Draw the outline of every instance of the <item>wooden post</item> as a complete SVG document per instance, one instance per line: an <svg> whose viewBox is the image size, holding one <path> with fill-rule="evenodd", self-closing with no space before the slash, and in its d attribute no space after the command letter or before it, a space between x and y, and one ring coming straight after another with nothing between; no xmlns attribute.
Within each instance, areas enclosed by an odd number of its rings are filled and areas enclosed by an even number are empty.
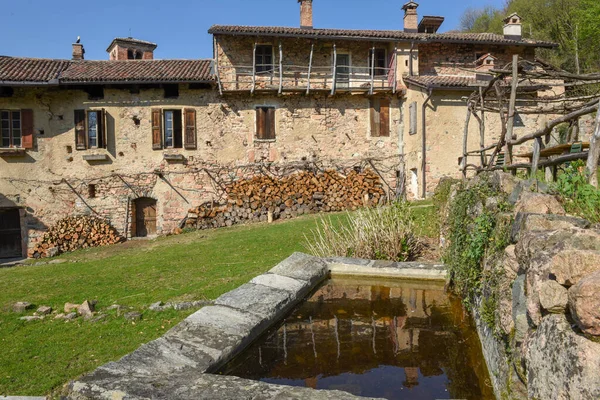
<svg viewBox="0 0 600 400"><path fill-rule="evenodd" d="M398 65L398 51L397 44L394 49L394 74L393 89L393 93L394 95L397 91L397 85Z"/></svg>
<svg viewBox="0 0 600 400"><path fill-rule="evenodd" d="M512 68L511 97L510 97L508 117L506 134L505 141L505 153L506 165L512 164L512 144L514 127L516 100L518 85L518 64L519 58L518 54L513 55Z"/></svg>
<svg viewBox="0 0 600 400"><path fill-rule="evenodd" d="M280 40L279 43L279 87L278 94L282 94L283 84L283 70L282 55L283 57L282 48L282 44Z"/></svg>
<svg viewBox="0 0 600 400"><path fill-rule="evenodd" d="M370 87L369 94L372 95L374 90L374 76L375 64L374 66L375 60L375 47L373 46L371 50L371 69L370 78L371 82L370 83Z"/></svg>
<svg viewBox="0 0 600 400"><path fill-rule="evenodd" d="M336 91L337 69L337 53L336 44L334 44L333 47L333 69L332 86L331 95L334 95Z"/></svg>
<svg viewBox="0 0 600 400"><path fill-rule="evenodd" d="M224 94L223 93L219 70L219 64L218 47L217 43L216 36L214 36L213 41L213 46L215 58L215 73L217 81L219 92L220 95Z"/></svg>
<svg viewBox="0 0 600 400"><path fill-rule="evenodd" d="M252 83L251 94L253 94L255 90L256 84L256 56L257 44L255 41L254 45L253 54L253 68Z"/></svg>
<svg viewBox="0 0 600 400"><path fill-rule="evenodd" d="M535 178L537 173L539 161L540 161L540 153L543 146L543 143L542 138L536 138L534 142L533 153L532 162L531 167L530 178Z"/></svg>
<svg viewBox="0 0 600 400"><path fill-rule="evenodd" d="M485 106L484 101L483 88L479 86L479 92L481 107L480 129L480 142L481 156L480 154L482 168L486 168L487 158L486 151L484 150L485 146Z"/></svg>
<svg viewBox="0 0 600 400"><path fill-rule="evenodd" d="M467 164L468 140L469 126L471 115L471 109L468 103L467 106L467 113L465 125L464 129L463 144L463 157L461 163L461 168L464 180L466 179L467 171Z"/></svg>
<svg viewBox="0 0 600 400"><path fill-rule="evenodd" d="M306 94L308 95L310 92L310 83L312 68L313 59L314 49L314 43L311 43L311 48L309 61L308 74L307 81L308 79L307 85L307 89Z"/></svg>
<svg viewBox="0 0 600 400"><path fill-rule="evenodd" d="M598 188L598 164L600 157L600 101L599 104L599 108L597 113L595 129L590 141L590 146L587 163L587 172L589 176L589 183L597 188Z"/></svg>

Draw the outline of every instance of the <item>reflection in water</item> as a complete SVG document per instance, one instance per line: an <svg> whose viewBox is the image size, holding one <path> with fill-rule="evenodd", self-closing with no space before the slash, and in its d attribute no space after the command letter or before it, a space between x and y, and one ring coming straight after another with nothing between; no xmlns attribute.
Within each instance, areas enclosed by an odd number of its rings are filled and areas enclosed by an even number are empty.
<svg viewBox="0 0 600 400"><path fill-rule="evenodd" d="M372 281L347 279L339 280L335 279L320 288L312 297L289 316L282 325L269 332L223 369L222 373L271 383L346 391L356 395L394 399L494 399L493 392L486 382L489 378L476 332L469 316L463 312L460 301L445 294L443 286L434 283L403 281Z"/></svg>

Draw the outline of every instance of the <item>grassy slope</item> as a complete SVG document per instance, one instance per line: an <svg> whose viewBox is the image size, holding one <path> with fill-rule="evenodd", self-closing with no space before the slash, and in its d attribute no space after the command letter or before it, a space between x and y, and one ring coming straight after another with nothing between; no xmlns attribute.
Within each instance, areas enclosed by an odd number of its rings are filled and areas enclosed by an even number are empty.
<svg viewBox="0 0 600 400"><path fill-rule="evenodd" d="M295 251L304 251L304 237L315 225L315 215L275 224L243 226L162 238L152 241L135 241L107 248L90 249L59 257L72 262L67 263L0 269L0 376L0 395L41 395L61 387L64 383L109 361L118 359L143 344L160 336L191 313L173 311L158 313L144 311L144 319L136 323L127 322L113 311L103 322L92 323L81 319L70 322L49 320L27 323L18 320L19 315L10 312L10 305L18 301L26 301L39 305L48 305L60 311L66 302L80 303L87 299L99 300L97 307L101 310L115 303L143 311L148 305L157 301L213 299L266 271ZM415 211L417 218L425 228L423 234L431 234L428 222L434 219L431 208L420 208ZM334 220L344 221L345 215L333 215Z"/></svg>

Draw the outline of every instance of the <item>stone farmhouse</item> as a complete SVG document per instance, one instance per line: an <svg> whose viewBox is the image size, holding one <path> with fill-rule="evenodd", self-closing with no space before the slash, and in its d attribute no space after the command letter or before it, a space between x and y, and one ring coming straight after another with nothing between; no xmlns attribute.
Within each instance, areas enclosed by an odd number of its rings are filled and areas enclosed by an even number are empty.
<svg viewBox="0 0 600 400"><path fill-rule="evenodd" d="M107 49L109 60L87 61L82 43L74 43L72 60L0 57L0 257L25 256L46 229L60 219L75 213L97 215L107 219L126 237L169 233L181 225L190 208L210 201L223 202L223 183L262 174L281 174L309 166L321 168L376 169L391 197L405 189L409 199L430 196L442 176L459 176L458 159L462 153L465 97L488 82L483 72L510 62L513 54L533 60L536 48L553 48L554 44L521 38L521 19L515 14L506 20L505 35L485 34L437 33L444 19L427 15L418 21L418 4L412 1L404 4L404 28L395 31L327 29L313 28L311 0L300 0L301 27L213 26L214 58L207 60L154 60L156 44L131 38L116 38ZM489 116L487 134L491 139L498 139L493 116ZM545 122L523 117L523 126L529 129ZM480 144L473 138L474 149Z"/></svg>

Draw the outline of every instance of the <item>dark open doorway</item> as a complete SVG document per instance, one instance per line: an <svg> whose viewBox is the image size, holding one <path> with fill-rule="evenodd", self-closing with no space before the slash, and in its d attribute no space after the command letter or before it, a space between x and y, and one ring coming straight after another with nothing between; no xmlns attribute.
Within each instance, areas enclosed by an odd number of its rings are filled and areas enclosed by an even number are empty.
<svg viewBox="0 0 600 400"><path fill-rule="evenodd" d="M22 256L22 245L21 222L19 209L0 209L0 258L14 258Z"/></svg>
<svg viewBox="0 0 600 400"><path fill-rule="evenodd" d="M145 237L155 235L157 231L157 214L156 209L157 201L151 198L138 198L132 202L132 218L131 233L132 237Z"/></svg>

